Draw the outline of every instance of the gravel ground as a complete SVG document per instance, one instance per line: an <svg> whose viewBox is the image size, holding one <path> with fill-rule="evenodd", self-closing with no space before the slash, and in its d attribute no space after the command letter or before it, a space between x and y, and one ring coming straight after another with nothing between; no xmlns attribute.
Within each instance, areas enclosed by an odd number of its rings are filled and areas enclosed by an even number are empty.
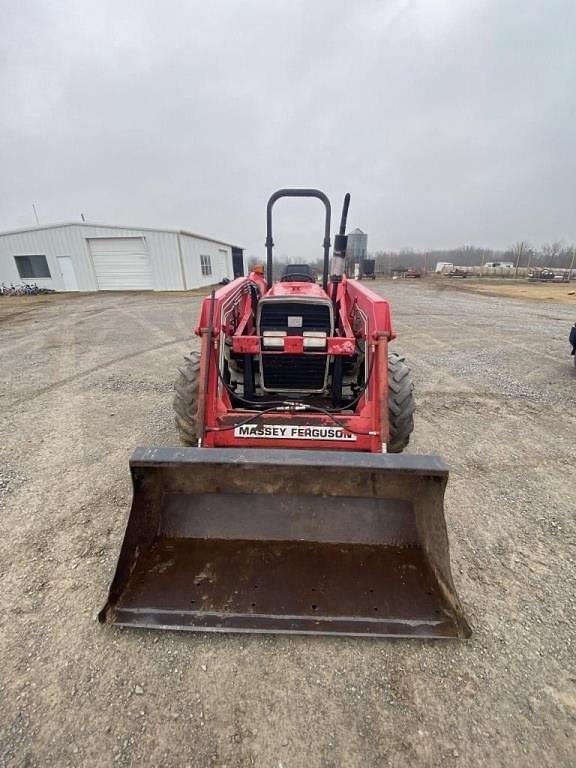
<svg viewBox="0 0 576 768"><path fill-rule="evenodd" d="M275 636L234 636L124 630L97 625L96 613L103 604L122 538L130 497L128 457L136 445L175 444L170 401L175 368L190 345L200 298L174 295L90 295L26 305L25 299L3 300L0 328L2 421L0 428L0 766L257 766L283 768L346 766L573 766L575 758L576 685L575 642L576 613L575 546L576 375L566 339L575 312L566 306L481 296L421 283L375 283L376 290L390 297L400 338L394 347L406 353L417 386L418 410L413 452L441 453L453 467L446 504L455 579L475 635L468 641L446 642Z"/></svg>

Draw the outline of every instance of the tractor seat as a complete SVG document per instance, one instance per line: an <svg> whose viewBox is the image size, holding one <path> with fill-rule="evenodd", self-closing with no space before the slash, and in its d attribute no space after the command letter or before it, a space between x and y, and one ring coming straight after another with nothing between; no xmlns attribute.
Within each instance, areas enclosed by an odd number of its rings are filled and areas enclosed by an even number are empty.
<svg viewBox="0 0 576 768"><path fill-rule="evenodd" d="M282 275L280 279L281 282L306 282L315 283L315 275L309 264L289 264L284 267Z"/></svg>

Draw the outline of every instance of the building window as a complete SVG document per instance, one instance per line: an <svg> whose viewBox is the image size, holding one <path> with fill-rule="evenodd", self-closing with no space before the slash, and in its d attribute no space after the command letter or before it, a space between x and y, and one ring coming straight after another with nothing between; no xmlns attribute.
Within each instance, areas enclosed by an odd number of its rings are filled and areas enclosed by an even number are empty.
<svg viewBox="0 0 576 768"><path fill-rule="evenodd" d="M209 255L200 255L201 267L201 274L204 276L208 276L212 275L211 259Z"/></svg>
<svg viewBox="0 0 576 768"><path fill-rule="evenodd" d="M28 255L26 256L16 256L14 257L20 278L24 279L39 278L50 278L51 275L45 255Z"/></svg>

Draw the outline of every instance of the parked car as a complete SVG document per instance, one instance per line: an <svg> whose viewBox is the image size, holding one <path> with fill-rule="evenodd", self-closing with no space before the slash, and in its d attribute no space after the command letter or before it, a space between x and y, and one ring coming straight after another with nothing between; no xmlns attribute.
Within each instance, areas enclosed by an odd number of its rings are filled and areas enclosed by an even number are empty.
<svg viewBox="0 0 576 768"><path fill-rule="evenodd" d="M542 281L553 281L555 278L555 274L553 270L549 269L545 268L547 269L542 269L539 274L539 280Z"/></svg>
<svg viewBox="0 0 576 768"><path fill-rule="evenodd" d="M456 268L446 273L445 273L448 277L455 278L467 278L467 272L463 270Z"/></svg>
<svg viewBox="0 0 576 768"><path fill-rule="evenodd" d="M421 278L422 275L421 270L414 268L409 268L405 273L405 278Z"/></svg>

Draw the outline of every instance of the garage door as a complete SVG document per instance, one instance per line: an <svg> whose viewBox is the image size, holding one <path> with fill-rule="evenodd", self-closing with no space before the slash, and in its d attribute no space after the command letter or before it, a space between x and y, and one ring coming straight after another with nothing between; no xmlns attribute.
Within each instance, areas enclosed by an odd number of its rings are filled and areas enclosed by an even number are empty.
<svg viewBox="0 0 576 768"><path fill-rule="evenodd" d="M146 290L153 289L152 275L150 261L143 238L119 237L117 238L96 238L88 240L89 247L93 262L99 290Z"/></svg>

